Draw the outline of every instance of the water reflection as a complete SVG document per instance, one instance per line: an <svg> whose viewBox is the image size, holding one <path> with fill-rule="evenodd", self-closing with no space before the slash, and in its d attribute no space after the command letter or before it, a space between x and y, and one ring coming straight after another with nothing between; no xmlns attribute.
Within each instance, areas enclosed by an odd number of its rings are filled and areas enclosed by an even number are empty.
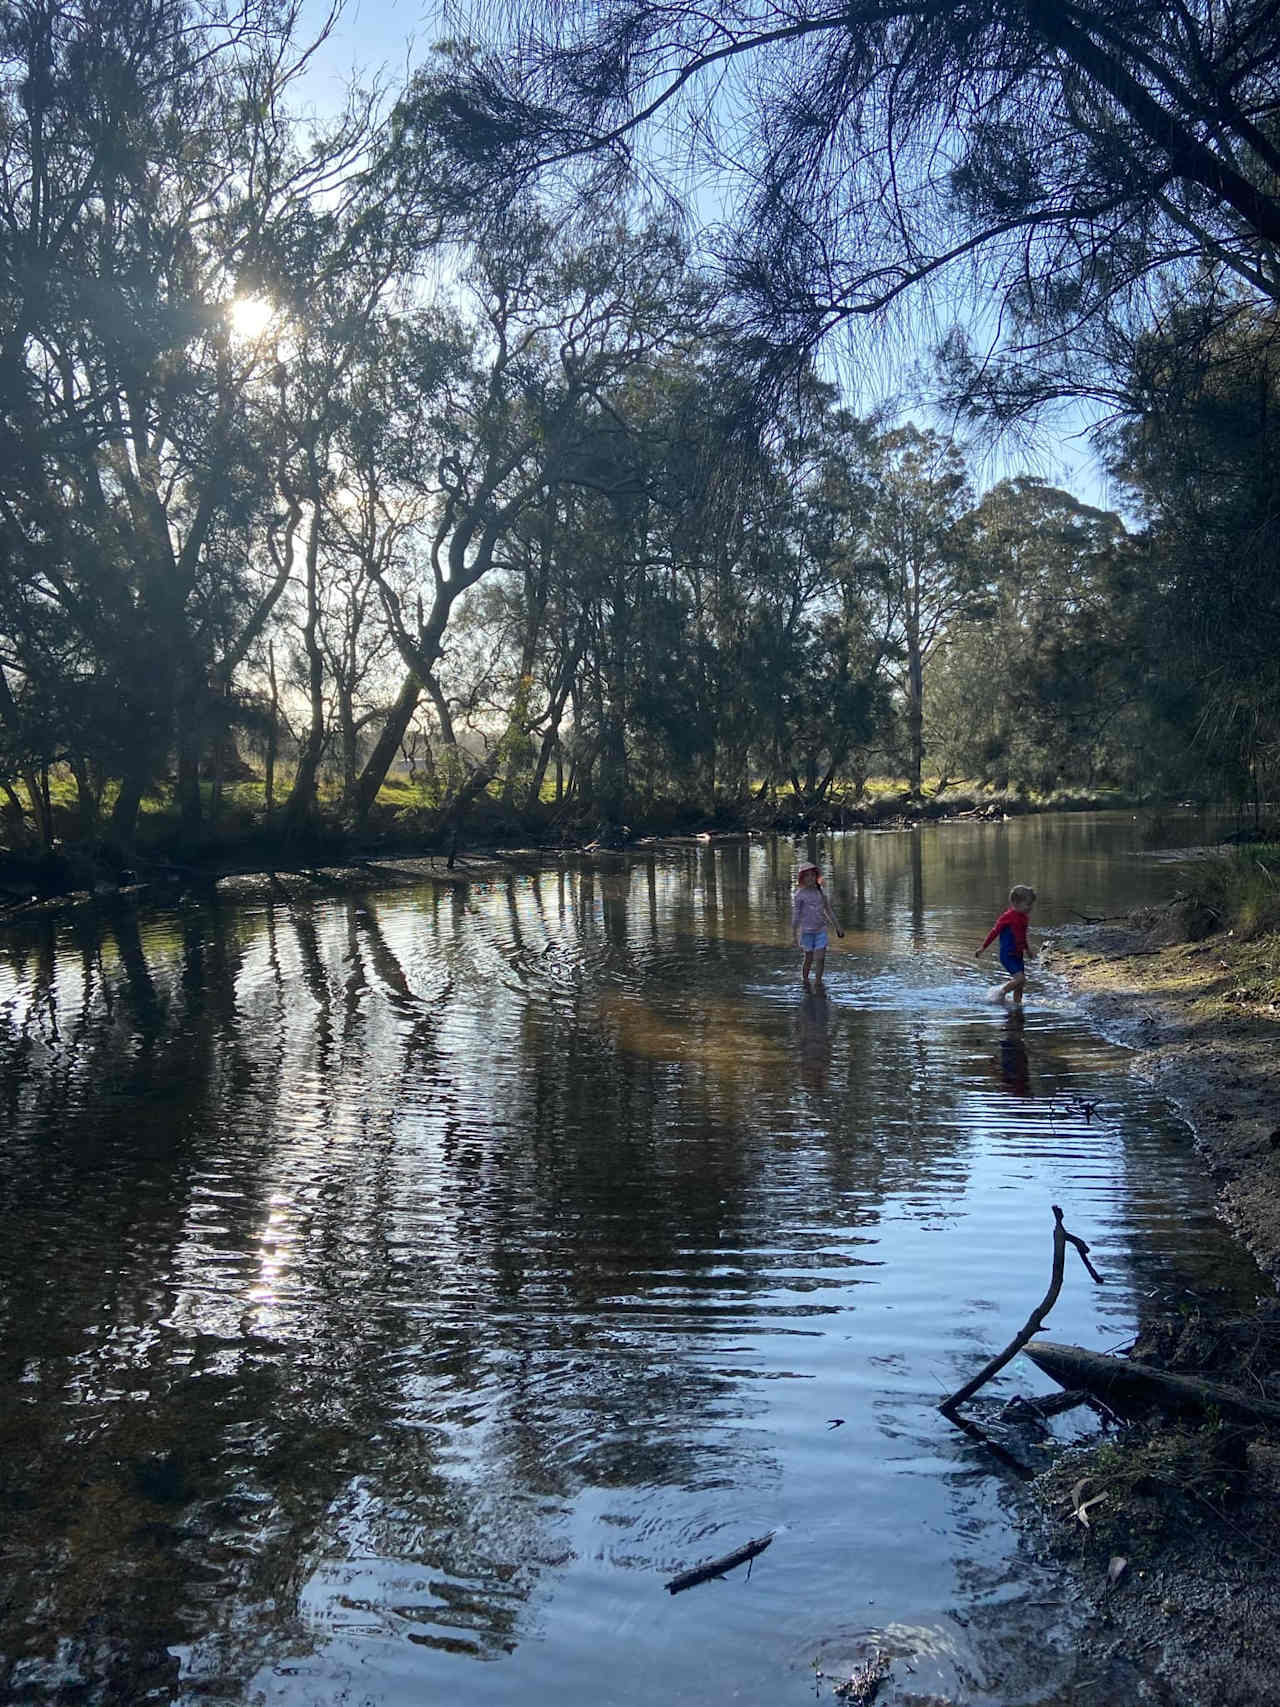
<svg viewBox="0 0 1280 1707"><path fill-rule="evenodd" d="M1030 1069L1030 1057L1024 1035L1025 1015L1015 1009L1009 1013L1005 1021L997 1052L998 1069L1005 1089L1016 1096L1029 1096L1033 1094Z"/></svg>
<svg viewBox="0 0 1280 1707"><path fill-rule="evenodd" d="M939 1691L987 1675L968 1614L1006 1570L1010 1541L995 1485L932 1405L1015 1328L1043 1286L1049 1201L1061 1201L1109 1271L1105 1298L1065 1296L1054 1332L1098 1344L1124 1337L1142 1296L1212 1277L1246 1292L1256 1277L1229 1262L1180 1131L1041 981L1024 1022L986 1005L971 949L1011 868L1037 876L1047 915L1123 906L1130 872L1096 823L1035 823L840 839L816 848L850 932L828 960L827 995L800 996L788 923L796 851L787 842L714 844L418 893L75 921L9 939L0 971L0 1350L0 1497L7 1539L0 1631L4 1699L112 1701L416 1701L444 1689L503 1702L547 1692L631 1701L804 1693L812 1659L894 1631ZM714 1585L668 1603L663 1577L773 1527L780 1533L746 1595Z"/></svg>
<svg viewBox="0 0 1280 1707"><path fill-rule="evenodd" d="M830 1013L828 996L821 991L805 991L798 1008L800 1041L799 1052L801 1075L804 1083L816 1090L824 1090L827 1085L831 1049L829 1033Z"/></svg>

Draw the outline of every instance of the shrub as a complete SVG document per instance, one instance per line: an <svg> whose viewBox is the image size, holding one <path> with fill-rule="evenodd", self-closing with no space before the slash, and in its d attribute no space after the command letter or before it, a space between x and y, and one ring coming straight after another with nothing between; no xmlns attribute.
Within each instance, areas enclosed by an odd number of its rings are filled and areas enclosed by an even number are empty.
<svg viewBox="0 0 1280 1707"><path fill-rule="evenodd" d="M1249 939L1280 930L1280 843L1256 845L1203 859L1199 862L1195 877L1195 892L1217 911L1240 938Z"/></svg>

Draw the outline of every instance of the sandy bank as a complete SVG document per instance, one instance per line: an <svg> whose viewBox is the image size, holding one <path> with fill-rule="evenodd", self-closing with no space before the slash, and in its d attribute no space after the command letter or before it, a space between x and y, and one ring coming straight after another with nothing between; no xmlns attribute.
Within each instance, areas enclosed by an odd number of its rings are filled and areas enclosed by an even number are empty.
<svg viewBox="0 0 1280 1707"><path fill-rule="evenodd" d="M1246 943L1221 932L1197 941L1169 942L1179 923L1165 911L1119 925L1111 923L1059 929L1046 944L1042 964L1062 975L1102 1033L1134 1050L1132 1067L1157 1085L1188 1119L1217 1187L1221 1209L1268 1275L1280 1281L1280 1001L1280 939L1269 937Z"/></svg>
<svg viewBox="0 0 1280 1707"><path fill-rule="evenodd" d="M1034 1485L1044 1543L1069 1568L1085 1618L1076 1649L1084 1684L1064 1699L1094 1707L1130 1702L1176 1707L1280 1707L1280 1592L1274 1567L1280 1555L1280 1444L1271 1432L1210 1425L1198 1430L1157 1418L1069 1453ZM1243 942L1223 932L1179 942L1188 921L1167 908L1129 921L1056 930L1044 951L1044 965L1063 976L1100 1031L1133 1049L1132 1067L1159 1087L1191 1122L1225 1215L1271 1278L1280 1274L1280 939ZM1161 1366L1211 1374L1273 1398L1279 1391L1280 1303L1263 1299L1252 1321L1145 1321L1135 1353ZM1070 1489L1083 1487L1103 1497L1088 1528L1073 1519Z"/></svg>

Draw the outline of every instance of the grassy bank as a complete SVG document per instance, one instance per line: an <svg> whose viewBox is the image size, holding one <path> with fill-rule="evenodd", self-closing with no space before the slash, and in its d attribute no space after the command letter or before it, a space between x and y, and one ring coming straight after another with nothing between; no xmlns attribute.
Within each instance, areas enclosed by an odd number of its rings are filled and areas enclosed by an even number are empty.
<svg viewBox="0 0 1280 1707"><path fill-rule="evenodd" d="M1193 879L1196 894L1219 914L1225 927L1240 941L1256 941L1270 934L1280 933L1280 839L1240 846L1221 856L1201 861Z"/></svg>

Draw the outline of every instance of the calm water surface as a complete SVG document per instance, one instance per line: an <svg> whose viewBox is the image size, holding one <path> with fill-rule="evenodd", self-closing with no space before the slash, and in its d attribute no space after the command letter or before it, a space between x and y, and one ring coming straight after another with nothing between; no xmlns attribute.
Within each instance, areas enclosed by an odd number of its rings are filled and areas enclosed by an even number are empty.
<svg viewBox="0 0 1280 1707"><path fill-rule="evenodd" d="M831 952L826 1000L801 998L787 920L798 846L747 840L609 856L502 881L293 904L221 906L44 927L0 942L0 1699L16 1702L343 1703L806 1703L820 1669L845 1673L877 1645L895 1657L893 1700L1065 1701L1073 1670L1067 1615L1039 1610L1060 1588L1018 1556L1005 1479L934 1407L1020 1326L1048 1280L1052 1201L1092 1245L1104 1288L1072 1266L1051 1333L1101 1349L1125 1343L1142 1312L1207 1292L1234 1306L1263 1286L1218 1227L1186 1130L1038 972L1022 1027L983 999L995 969L972 955L1015 880L1041 890L1032 930L1171 893L1181 867L1145 854L1134 819L1073 816L832 838L817 847L848 934ZM773 1529L777 1538L751 1570L670 1597L666 1577ZM996 1386L997 1398L1049 1385L1020 1362ZM1049 1642L1028 1673L1028 1626Z"/></svg>

